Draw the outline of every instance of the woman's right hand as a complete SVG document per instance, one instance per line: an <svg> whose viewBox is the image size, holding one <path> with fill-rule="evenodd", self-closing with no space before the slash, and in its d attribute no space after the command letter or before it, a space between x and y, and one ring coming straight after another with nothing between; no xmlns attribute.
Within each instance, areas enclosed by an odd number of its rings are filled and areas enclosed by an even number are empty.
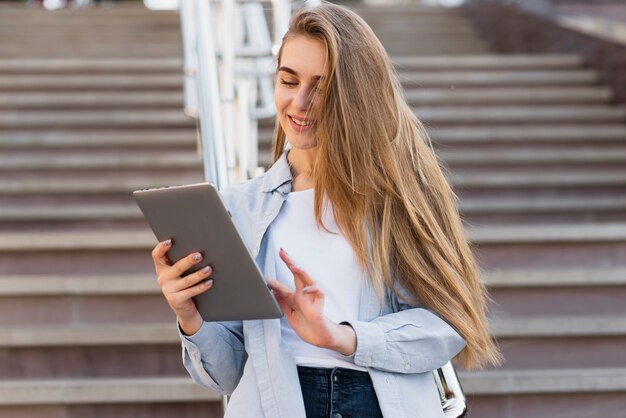
<svg viewBox="0 0 626 418"><path fill-rule="evenodd" d="M173 265L171 265L166 255L172 244L171 239L158 243L152 251L152 256L159 286L169 305L175 313L180 326L185 335L194 335L202 325L203 321L192 299L212 287L213 280L206 280L212 273L212 268L208 266L184 277L180 276L190 268L202 260L202 256L199 252L191 254L183 258Z"/></svg>

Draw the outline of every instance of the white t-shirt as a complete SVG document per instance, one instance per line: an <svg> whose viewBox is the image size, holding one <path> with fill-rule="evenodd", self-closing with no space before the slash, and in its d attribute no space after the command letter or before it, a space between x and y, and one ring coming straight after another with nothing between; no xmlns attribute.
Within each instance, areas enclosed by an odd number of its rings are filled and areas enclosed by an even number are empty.
<svg viewBox="0 0 626 418"><path fill-rule="evenodd" d="M314 214L314 189L309 189L290 193L276 218L267 230L268 250L265 265L265 272L291 288L295 288L293 275L278 255L281 247L288 253L294 264L309 274L325 294L324 313L331 320L337 323L348 320L358 320L361 289L367 277L358 264L354 251L337 227L330 208L325 209L322 217L323 223L330 233L316 225ZM281 320L282 341L292 352L298 365L317 367L342 367L365 371L366 369L356 365L339 353L329 349L320 348L302 341L283 316Z"/></svg>

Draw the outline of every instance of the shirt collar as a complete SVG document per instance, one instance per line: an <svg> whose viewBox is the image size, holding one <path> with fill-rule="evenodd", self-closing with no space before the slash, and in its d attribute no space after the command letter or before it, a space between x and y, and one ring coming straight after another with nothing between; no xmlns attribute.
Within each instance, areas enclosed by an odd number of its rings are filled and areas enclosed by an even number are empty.
<svg viewBox="0 0 626 418"><path fill-rule="evenodd" d="M262 191L267 193L275 191L280 188L283 194L288 193L291 191L292 174L287 159L287 152L286 150L265 174L262 187Z"/></svg>

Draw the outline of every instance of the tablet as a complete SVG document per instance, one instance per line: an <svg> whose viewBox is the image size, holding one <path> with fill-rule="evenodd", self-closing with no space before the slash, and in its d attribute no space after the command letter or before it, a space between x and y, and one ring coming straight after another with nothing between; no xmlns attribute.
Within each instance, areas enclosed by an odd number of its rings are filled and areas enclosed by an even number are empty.
<svg viewBox="0 0 626 418"><path fill-rule="evenodd" d="M200 252L203 256L203 260L184 273L183 276L210 265L214 272L211 277L214 281L212 288L193 298L198 310L205 321L220 321L281 318L282 312L263 276L237 230L215 187L208 183L195 184L134 191L133 196L158 240L172 239L173 244L167 254L172 264L194 252Z"/></svg>

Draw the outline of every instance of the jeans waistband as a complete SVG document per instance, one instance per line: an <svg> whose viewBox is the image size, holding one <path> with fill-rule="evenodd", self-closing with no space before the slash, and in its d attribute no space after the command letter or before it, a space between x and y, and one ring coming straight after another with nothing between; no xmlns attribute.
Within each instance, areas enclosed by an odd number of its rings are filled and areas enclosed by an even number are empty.
<svg viewBox="0 0 626 418"><path fill-rule="evenodd" d="M342 376L356 383L371 383L371 379L368 372L345 368L322 368L302 366L297 366L299 376L316 377L323 377L328 379L332 376Z"/></svg>

